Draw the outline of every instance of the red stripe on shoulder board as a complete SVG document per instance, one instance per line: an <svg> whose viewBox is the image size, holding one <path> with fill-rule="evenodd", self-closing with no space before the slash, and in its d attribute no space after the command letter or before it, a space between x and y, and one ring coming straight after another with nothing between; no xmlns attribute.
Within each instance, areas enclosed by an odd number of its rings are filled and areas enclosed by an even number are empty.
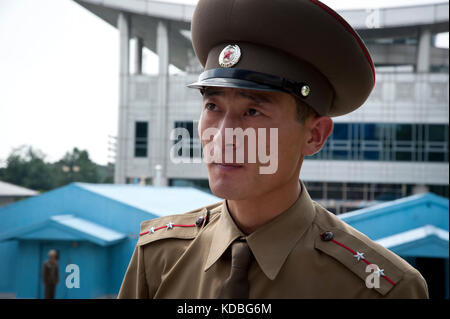
<svg viewBox="0 0 450 319"><path fill-rule="evenodd" d="M330 14L340 22L354 37L357 41L360 47L363 51L369 63L372 70L373 78L374 82L373 86L375 86L376 79L375 70L372 59L364 44L351 26L337 13L332 9L324 4L316 0L310 0L310 1L319 6Z"/></svg>
<svg viewBox="0 0 450 319"><path fill-rule="evenodd" d="M197 224L197 222L193 224L173 224L172 222L172 228L175 227L193 227L200 226L200 224ZM154 230L152 230L153 232L157 231L161 229L168 228L168 223L167 225L158 227L156 228L151 228ZM152 233L149 229L149 231L146 231L139 234L139 236L142 236L147 234L151 234ZM205 216L201 216L202 219L200 220L202 221L208 217L209 211L208 214Z"/></svg>
<svg viewBox="0 0 450 319"><path fill-rule="evenodd" d="M356 255L356 252L347 246L339 242L334 239L331 239L331 241L340 246L344 248L354 255ZM391 280L388 276L384 275L380 276L385 279L390 283L393 285L395 285L395 282ZM363 258L360 259L368 265L373 265L367 259Z"/></svg>
<svg viewBox="0 0 450 319"><path fill-rule="evenodd" d="M197 225L195 224L183 225L179 224L175 224L171 226L174 227L194 227ZM152 230L155 231L162 229L167 228L167 226L163 226L159 227ZM150 233L150 231L145 231L147 232L143 232L138 235L140 236L145 235Z"/></svg>

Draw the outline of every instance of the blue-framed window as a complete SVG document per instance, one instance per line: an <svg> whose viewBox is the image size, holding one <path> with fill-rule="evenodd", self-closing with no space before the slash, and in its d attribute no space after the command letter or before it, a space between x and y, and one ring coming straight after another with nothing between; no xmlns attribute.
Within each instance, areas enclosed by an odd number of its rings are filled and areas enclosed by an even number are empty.
<svg viewBox="0 0 450 319"><path fill-rule="evenodd" d="M333 131L320 152L305 159L330 160L354 160L411 161L448 162L449 124L420 124L398 123L335 123Z"/></svg>

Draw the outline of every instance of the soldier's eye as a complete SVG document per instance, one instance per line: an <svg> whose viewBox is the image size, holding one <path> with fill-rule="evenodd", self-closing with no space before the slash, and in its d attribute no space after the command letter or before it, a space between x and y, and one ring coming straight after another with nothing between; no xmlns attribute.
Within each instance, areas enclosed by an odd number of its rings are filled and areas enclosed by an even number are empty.
<svg viewBox="0 0 450 319"><path fill-rule="evenodd" d="M262 114L259 111L253 108L250 108L245 114L245 115L252 116L256 116Z"/></svg>
<svg viewBox="0 0 450 319"><path fill-rule="evenodd" d="M213 103L208 103L205 105L205 109L206 109L210 111L214 111L216 109L216 105Z"/></svg>

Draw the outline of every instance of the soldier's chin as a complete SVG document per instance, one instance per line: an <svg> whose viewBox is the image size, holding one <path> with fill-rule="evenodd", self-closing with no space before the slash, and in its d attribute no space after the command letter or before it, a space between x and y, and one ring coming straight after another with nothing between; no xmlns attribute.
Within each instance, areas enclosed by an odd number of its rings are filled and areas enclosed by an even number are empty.
<svg viewBox="0 0 450 319"><path fill-rule="evenodd" d="M243 184L239 183L231 183L228 181L224 181L219 179L215 179L210 177L209 182L210 188L213 194L221 198L231 200L242 200L248 198L248 192Z"/></svg>
<svg viewBox="0 0 450 319"><path fill-rule="evenodd" d="M236 192L236 190L227 190L219 188L220 189L212 189L212 193L216 196L224 199L231 200L243 200L247 198L246 196L242 196L244 195L240 192Z"/></svg>

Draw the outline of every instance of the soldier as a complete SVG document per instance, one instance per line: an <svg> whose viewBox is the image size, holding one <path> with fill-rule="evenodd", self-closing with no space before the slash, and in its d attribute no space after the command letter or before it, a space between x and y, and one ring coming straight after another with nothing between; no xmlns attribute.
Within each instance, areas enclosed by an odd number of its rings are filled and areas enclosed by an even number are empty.
<svg viewBox="0 0 450 319"><path fill-rule="evenodd" d="M49 258L43 265L42 274L44 286L45 294L45 299L54 299L56 287L59 281L58 269L57 252L56 250L51 250L47 253Z"/></svg>
<svg viewBox="0 0 450 319"><path fill-rule="evenodd" d="M192 37L194 50L204 69L197 82L189 86L200 90L204 101L198 129L205 149L209 143L222 141L226 128L278 129L277 168L272 174L261 174L262 161L241 163L221 161L207 163L211 191L225 200L184 214L164 217L142 223L139 239L120 289L118 298L428 298L427 285L420 273L398 256L374 242L313 201L299 176L304 157L315 154L321 149L333 128L331 117L349 113L361 106L369 95L375 83L375 73L370 54L358 35L346 21L334 11L317 0L199 0L192 21ZM223 153L243 147L234 141L221 144ZM207 137L202 133L214 127L220 134Z"/></svg>

